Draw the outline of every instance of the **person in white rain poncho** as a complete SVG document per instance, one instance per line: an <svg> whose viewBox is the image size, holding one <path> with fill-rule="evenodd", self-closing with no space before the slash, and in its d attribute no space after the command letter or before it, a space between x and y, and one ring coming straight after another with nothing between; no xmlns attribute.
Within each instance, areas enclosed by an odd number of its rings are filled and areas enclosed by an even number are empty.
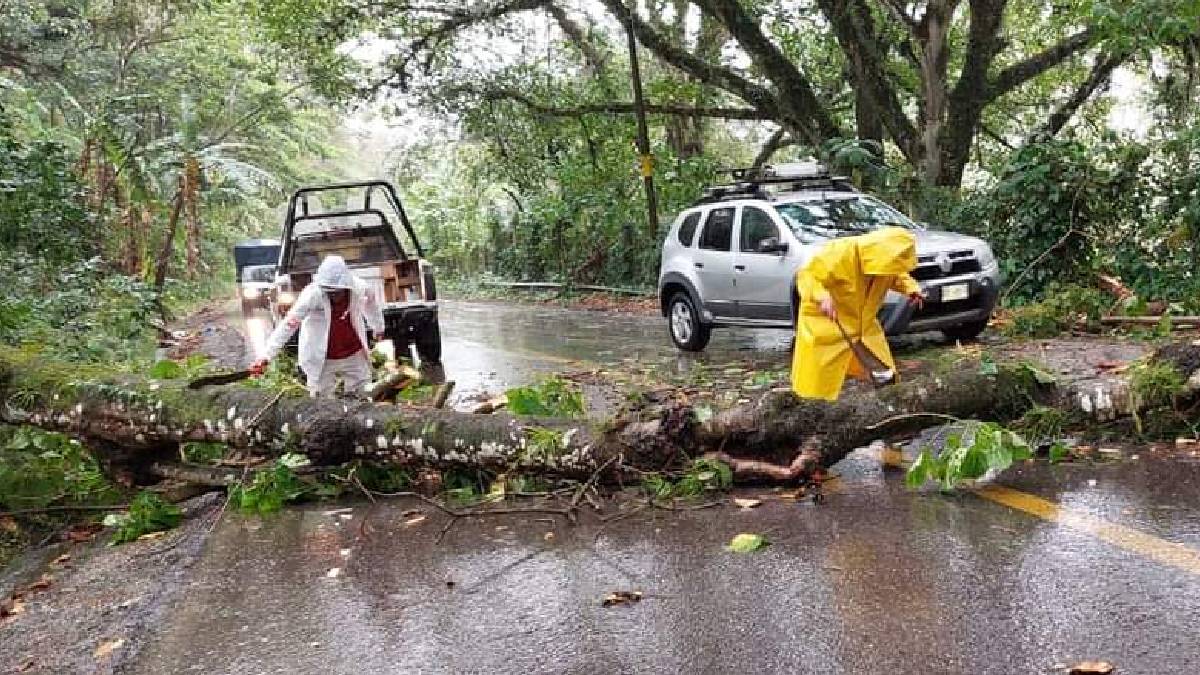
<svg viewBox="0 0 1200 675"><path fill-rule="evenodd" d="M368 350L367 327L380 336L384 331L384 319L379 301L366 283L355 277L341 256L327 256L322 261L311 283L303 289L283 321L277 326L268 339L264 356L251 367L252 371L261 374L270 360L276 356L295 332L299 330L299 364L307 378L307 387L312 397L329 397L333 395L339 380L343 381L345 395L360 395L372 376Z"/></svg>

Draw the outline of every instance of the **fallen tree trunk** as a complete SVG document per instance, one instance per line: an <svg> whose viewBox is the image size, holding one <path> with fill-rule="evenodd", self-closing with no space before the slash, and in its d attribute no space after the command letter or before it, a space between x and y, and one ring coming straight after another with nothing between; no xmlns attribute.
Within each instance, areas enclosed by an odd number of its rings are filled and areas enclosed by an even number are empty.
<svg viewBox="0 0 1200 675"><path fill-rule="evenodd" d="M1200 316L1123 316L1107 315L1100 318L1100 324L1105 325L1160 325L1165 319L1173 326L1200 326Z"/></svg>
<svg viewBox="0 0 1200 675"><path fill-rule="evenodd" d="M947 372L921 377L882 390L854 389L835 402L800 400L784 389L766 393L757 402L710 412L682 402L626 412L602 423L572 419L519 417L507 414L480 415L448 410L279 396L275 391L236 385L191 392L181 383L92 377L6 349L0 353L0 396L4 400L3 421L65 432L89 444L102 462L136 481L148 480L178 458L180 443L199 440L255 449L267 455L301 451L316 465L334 465L357 460L393 465L434 468L471 467L499 473L524 471L576 479L599 478L610 481L638 476L641 472L677 469L704 453L716 453L749 478L803 478L876 439L914 431L938 422L924 413L999 420L1015 418L1036 403L1071 405L1072 394L1040 381L1029 368L1004 364L993 374L984 374L978 361L966 360ZM760 466L739 459L791 467L786 474L763 473Z"/></svg>

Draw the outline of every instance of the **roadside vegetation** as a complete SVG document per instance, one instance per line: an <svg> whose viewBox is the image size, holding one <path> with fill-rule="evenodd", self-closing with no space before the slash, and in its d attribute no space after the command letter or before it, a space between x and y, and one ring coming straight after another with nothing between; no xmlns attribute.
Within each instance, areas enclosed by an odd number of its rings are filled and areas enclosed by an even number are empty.
<svg viewBox="0 0 1200 675"><path fill-rule="evenodd" d="M276 226L275 206L296 183L337 175L339 113L328 104L317 103L283 51L267 41L239 3L29 2L6 2L0 13L0 268L6 290L0 300L0 344L40 358L59 360L82 373L90 369L149 374L169 322L208 298L232 291L230 247L241 238L271 234ZM107 482L85 450L55 434L4 429L0 451L0 511L97 505L130 500L122 489ZM0 521L0 537L29 538L10 518ZM71 515L66 510L47 516L21 516L52 527ZM163 518L138 518L135 511L124 532L131 537L141 523L163 523ZM3 402L20 410L22 400Z"/></svg>

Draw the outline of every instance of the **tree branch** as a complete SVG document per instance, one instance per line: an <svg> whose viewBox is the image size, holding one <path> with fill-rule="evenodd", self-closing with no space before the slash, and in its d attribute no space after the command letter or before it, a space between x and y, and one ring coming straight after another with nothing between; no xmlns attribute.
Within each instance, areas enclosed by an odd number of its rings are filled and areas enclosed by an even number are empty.
<svg viewBox="0 0 1200 675"><path fill-rule="evenodd" d="M944 155L937 181L943 185L959 183L984 109L987 103L988 73L1000 48L1000 31L1007 0L971 0L967 50L960 75L949 96L946 125L943 132L942 151Z"/></svg>
<svg viewBox="0 0 1200 675"><path fill-rule="evenodd" d="M485 101L501 101L506 100L519 103L540 114L557 117L577 117L588 114L628 114L637 111L632 102L612 102L580 105L571 107L560 107L548 106L523 93L509 89L493 89L480 91L467 88L458 88L456 92L479 95ZM645 105L646 113L678 116L749 120L769 120L773 118L762 110L751 108L699 107L649 103Z"/></svg>
<svg viewBox="0 0 1200 675"><path fill-rule="evenodd" d="M887 11L903 24L911 33L915 34L918 28L918 22L906 9L902 0L881 0L881 3Z"/></svg>
<svg viewBox="0 0 1200 675"><path fill-rule="evenodd" d="M1083 104L1087 102L1096 91L1107 85L1114 70L1128 58L1128 53L1114 53L1097 58L1087 80L1080 85L1047 119L1031 137L1030 141L1049 138L1057 135Z"/></svg>
<svg viewBox="0 0 1200 675"><path fill-rule="evenodd" d="M781 128L770 136L756 155L752 163L752 168L759 168L766 164L774 154L776 152L784 147L797 144L797 142L794 138L786 137L786 133L785 129Z"/></svg>
<svg viewBox="0 0 1200 675"><path fill-rule="evenodd" d="M919 156L918 137L915 126L905 113L885 67L874 32L873 26L867 25L871 10L862 4L862 0L818 0L818 4L826 18L831 24L850 65L856 88L869 98L892 139L910 162L915 162Z"/></svg>
<svg viewBox="0 0 1200 675"><path fill-rule="evenodd" d="M1006 68L995 76L988 87L987 101L994 100L1058 65L1073 55L1090 47L1100 38L1094 29L1089 27L1064 39L1055 45Z"/></svg>
<svg viewBox="0 0 1200 675"><path fill-rule="evenodd" d="M693 0L698 7L721 23L751 58L759 70L773 83L785 115L812 144L818 145L826 139L845 135L843 131L816 95L807 77L761 30L758 18L750 13L742 3L725 0Z"/></svg>
<svg viewBox="0 0 1200 675"><path fill-rule="evenodd" d="M549 2L546 6L547 12L551 15L567 37L582 53L585 62L591 70L594 77L599 77L604 70L608 60L608 55L602 54L588 37L582 27L570 17L564 9L553 2Z"/></svg>
<svg viewBox="0 0 1200 675"><path fill-rule="evenodd" d="M400 89L406 88L407 82L406 72L409 63L425 50L435 48L455 32L470 26L502 18L511 14L539 9L548 4L551 0L503 0L497 4L468 10L450 12L443 15L448 16L414 41L408 51L407 55L394 67L398 75Z"/></svg>
<svg viewBox="0 0 1200 675"><path fill-rule="evenodd" d="M635 36L640 43L664 62L690 75L701 82L724 90L737 96L764 113L769 118L779 120L783 118L780 105L774 93L767 88L757 84L730 68L709 62L692 54L680 46L673 43L635 14L631 15L623 0L601 0L607 9L624 25L632 25Z"/></svg>

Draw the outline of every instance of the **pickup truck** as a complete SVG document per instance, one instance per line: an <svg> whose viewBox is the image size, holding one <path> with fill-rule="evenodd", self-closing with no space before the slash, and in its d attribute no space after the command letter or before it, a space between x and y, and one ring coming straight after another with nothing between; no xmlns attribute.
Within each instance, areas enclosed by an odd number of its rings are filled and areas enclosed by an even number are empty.
<svg viewBox="0 0 1200 675"><path fill-rule="evenodd" d="M424 251L393 187L383 180L306 187L296 191L289 201L283 224L282 242L271 300L272 321L282 320L302 289L311 281L322 259L329 255L341 255L357 277L369 284L382 301L386 328L384 335L374 337L392 341L397 356L404 356L412 346L423 363L439 363L441 356L441 341L433 266L424 257ZM393 224L399 223L409 245L405 248Z"/></svg>

